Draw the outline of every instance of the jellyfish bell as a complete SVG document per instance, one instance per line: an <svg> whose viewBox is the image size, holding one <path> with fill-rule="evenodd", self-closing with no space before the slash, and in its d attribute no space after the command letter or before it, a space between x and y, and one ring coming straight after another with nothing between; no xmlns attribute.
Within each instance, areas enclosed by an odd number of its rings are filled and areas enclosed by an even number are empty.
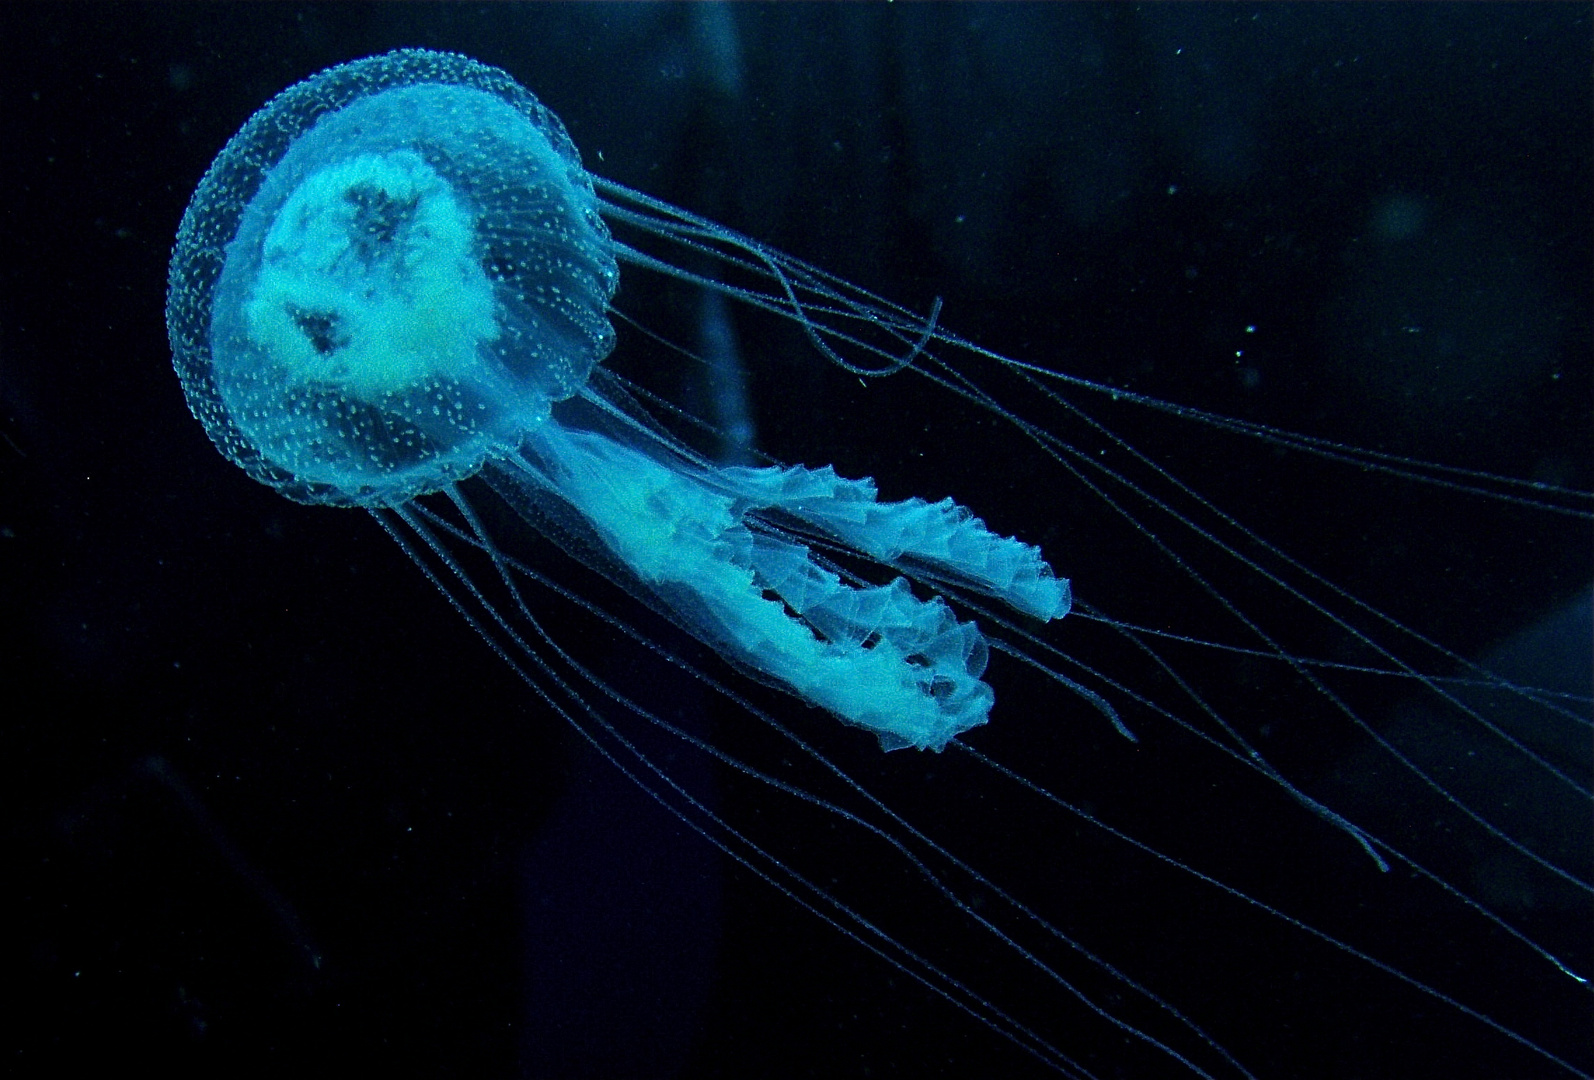
<svg viewBox="0 0 1594 1080"><path fill-rule="evenodd" d="M1252 1075L1209 1024L1198 981L1139 982L1134 951L1098 956L1083 926L1124 914L1103 897L1156 891L1171 880L1276 931L1393 980L1535 1062L1577 1071L1565 1052L1445 990L1441 976L1373 951L1355 926L1315 924L1262 877L1232 866L1216 875L1183 855L1180 813L1121 827L1082 802L1126 798L1121 785L1070 801L1114 760L1137 760L1138 783L1199 799L1216 766L1181 770L1192 753L1221 758L1244 809L1199 827L1332 834L1360 875L1419 879L1424 899L1464 912L1545 980L1576 980L1559 958L1474 897L1448 866L1435 873L1373 827L1277 764L1233 700L1264 688L1357 729L1411 787L1542 887L1587 897L1582 858L1525 826L1499 825L1432 779L1442 768L1362 725L1355 683L1397 680L1467 721L1484 711L1430 671L1454 663L1486 690L1566 720L1567 700L1499 679L1355 604L1110 434L1086 424L1090 450L1056 434L1075 411L1063 390L1100 390L982 349L927 319L669 205L587 174L559 121L505 73L459 56L410 50L336 67L285 91L255 115L219 155L188 206L173 255L167 315L176 366L191 408L222 452L256 479L301 503L367 508L540 699L687 824L749 870L1054 1071L1089 1076L1102 1053L1119 1053L1128 1071ZM952 500L883 502L872 483L801 465L718 466L680 434L696 420L607 368L621 261L788 320L822 358L853 375L916 375L1000 427L1167 561L1145 575L1150 592L1182 582L1179 602L1231 615L1241 639L1198 641L1169 624L1083 612L1135 657L1092 664L1088 643L1061 639L1050 624L1071 610L1071 589L1029 542L998 535ZM698 682L768 740L750 748L739 733L700 734L669 720L640 687L607 677L564 648L531 593L545 593ZM944 751L943 783L917 785L822 749L776 714L769 688L867 732L883 747ZM521 522L711 649L740 682L546 572L505 538ZM967 738L1020 680L1078 708L1061 738L1053 707L1044 716L1049 748L996 757ZM806 813L810 836L720 811L656 749L661 738L719 764L733 780ZM1527 740L1505 733L1505 746L1551 779L1555 799L1586 803L1586 784ZM1398 472L1412 464L1271 432L1244 432L1290 448ZM1282 590L1295 608L1262 621L1244 589ZM1136 739L1153 723L1169 728L1155 759ZM1237 664L1270 665L1268 678L1224 679ZM885 900L854 887L851 875L886 881ZM991 650L1005 662L1004 680L984 676ZM1221 568L1192 555L1195 542L1209 544ZM1329 632L1344 652L1322 659Z"/></svg>
<svg viewBox="0 0 1594 1080"><path fill-rule="evenodd" d="M334 505L393 506L476 472L489 456L505 454L547 419L552 403L578 392L615 341L606 313L619 276L592 189L558 120L503 73L442 54L404 53L339 68L290 89L254 117L215 161L186 213L173 262L168 317L180 377L193 409L223 453L256 478L298 501Z"/></svg>

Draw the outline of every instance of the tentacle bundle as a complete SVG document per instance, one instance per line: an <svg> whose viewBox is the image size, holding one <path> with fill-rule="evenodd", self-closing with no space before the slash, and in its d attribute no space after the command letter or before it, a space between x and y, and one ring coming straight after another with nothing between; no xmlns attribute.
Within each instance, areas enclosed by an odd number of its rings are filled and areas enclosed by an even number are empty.
<svg viewBox="0 0 1594 1080"><path fill-rule="evenodd" d="M808 544L776 523L793 521L890 566L910 557L949 578L1043 619L1060 617L1069 607L1069 582L1055 577L1034 547L990 533L966 510L950 501L879 503L872 480L844 480L831 469L782 468L695 470L668 465L598 434L549 425L531 435L521 459L525 479L545 487L571 506L634 577L686 628L724 653L846 721L876 733L885 749L912 747L939 751L958 734L986 722L995 694L982 678L989 652L977 626L960 620L939 595L921 601L900 575L882 586L850 581L816 560Z"/></svg>

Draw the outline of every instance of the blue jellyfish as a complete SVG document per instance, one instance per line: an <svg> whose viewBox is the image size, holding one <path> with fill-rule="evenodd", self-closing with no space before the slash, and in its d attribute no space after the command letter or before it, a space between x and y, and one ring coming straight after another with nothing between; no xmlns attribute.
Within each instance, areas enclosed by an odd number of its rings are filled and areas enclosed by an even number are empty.
<svg viewBox="0 0 1594 1080"><path fill-rule="evenodd" d="M1586 698L1475 662L1362 602L1267 541L1078 408L1074 395L1093 394L1359 469L1586 519L1579 494L1459 473L1137 399L982 349L939 324L694 215L588 174L559 121L506 73L456 55L404 50L331 69L283 92L253 117L218 156L188 205L173 254L167 315L175 365L192 411L226 457L291 500L368 510L538 698L707 842L1048 1069L1073 1077L1126 1072L1249 1077L1269 1070L1230 1051L1208 953L1192 951L1190 981L1144 978L1133 948L1106 955L1092 947L1092 922L1142 918L1138 904L1170 889L1201 896L1179 945L1238 913L1295 949L1317 950L1356 974L1334 982L1327 1007L1354 999L1356 978L1384 980L1475 1032L1458 1050L1580 1075L1583 1064L1559 1025L1587 1004L1579 932L1522 913L1587 909L1586 770L1566 760L1566 730L1587 734ZM820 358L863 380L915 378L986 417L1051 471L1017 476L1044 499L1060 484L1157 559L1118 604L1078 604L1035 545L994 531L956 501L883 500L873 482L802 464L718 464L704 448L722 433L611 364L621 262L785 320ZM569 650L547 604L621 638L700 685L746 724L706 735ZM1338 836L1341 852L1301 894L1186 846L1186 832L1222 833L1288 854L1301 834ZM1400 950L1412 905L1438 907L1504 943L1464 980ZM1337 722L1362 749L1335 772L1304 769L1259 700L1288 699L1290 722ZM801 810L794 827L726 811L673 764L679 754L701 755L739 783ZM708 650L685 650L590 588L566 584L527 553L547 541ZM1134 762L1144 787L1178 789L1190 813L1138 819L1115 762ZM1019 754L1000 735L1008 722L1081 732ZM1506 968L1556 1004L1526 1011L1486 984ZM1216 767L1180 772L1198 754L1220 761L1240 811L1201 802ZM1393 692L1413 699L1402 728L1370 725L1368 702ZM1527 779L1535 810L1489 787L1496 770ZM814 721L823 716L868 733L873 759ZM1186 612L1219 612L1233 636L1189 633ZM1008 685L1029 687L1045 708L1006 706ZM858 847L861 885L827 852ZM1354 877L1355 895L1314 896ZM779 702L812 705L793 723Z"/></svg>
<svg viewBox="0 0 1594 1080"><path fill-rule="evenodd" d="M258 115L219 158L192 203L176 247L169 312L177 368L194 411L226 456L289 497L310 503L396 509L479 473L510 503L557 517L631 586L742 665L878 736L885 747L939 748L987 718L994 695L981 678L988 652L979 631L938 598L917 599L902 576L880 586L850 581L811 557L800 531L812 530L883 565L922 565L1043 621L1066 614L1070 592L1032 546L996 536L952 501L880 503L873 484L803 467L718 468L625 409L592 375L615 343L607 309L619 281L614 248L590 183L562 126L528 93L494 70L439 54L405 53L339 69L295 88Z"/></svg>

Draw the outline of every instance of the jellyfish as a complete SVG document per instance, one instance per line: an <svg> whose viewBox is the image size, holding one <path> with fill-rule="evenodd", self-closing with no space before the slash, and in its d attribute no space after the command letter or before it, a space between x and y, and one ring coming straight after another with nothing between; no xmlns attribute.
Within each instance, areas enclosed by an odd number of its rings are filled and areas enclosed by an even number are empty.
<svg viewBox="0 0 1594 1080"><path fill-rule="evenodd" d="M1270 1070L1230 1048L1210 953L1193 948L1190 981L1140 977L1143 956L1092 948L1092 922L1140 918L1145 899L1174 887L1202 897L1183 929L1147 940L1174 949L1238 916L1319 960L1343 1003L1360 977L1389 982L1430 1010L1465 1019L1469 1037L1447 1052L1582 1076L1587 1065L1563 1024L1588 1003L1580 933L1518 910L1586 911L1588 780L1566 745L1587 732L1587 699L1471 659L1367 604L1268 541L1076 405L1082 393L1420 485L1586 521L1587 497L1548 485L1466 474L1143 400L985 349L923 316L704 219L588 173L558 119L506 73L459 56L410 49L335 67L285 91L256 114L218 156L188 205L173 253L167 315L176 368L192 411L225 457L293 501L367 510L540 702L713 848L1049 1073L1255 1076ZM1047 471L1018 475L1062 517L1087 506L1150 554L1142 580L1092 587L1101 604L1078 604L1039 546L989 527L959 500L882 497L874 482L810 464L718 464L704 448L721 435L632 372L612 369L622 262L784 321L821 361L865 382L914 379L985 419ZM550 607L696 682L740 722L705 735L650 700L647 679L625 683L583 661ZM1337 908L1279 886L1246 864L1188 855L1186 832L1229 830L1236 845L1337 841L1317 885L1353 875L1358 889ZM1430 932L1409 920L1411 906L1435 905L1502 944L1462 979L1389 941ZM1338 723L1369 758L1330 776L1301 767L1284 722ZM727 811L673 763L682 754L702 757L754 798L793 807L791 823ZM1136 773L1143 787L1176 789L1189 812L1147 821L1119 779ZM1503 967L1526 975L1554 1006L1527 1011L1485 983ZM1408 732L1368 723L1369 701L1392 691L1413 698ZM535 560L549 544L611 588L569 584ZM1240 812L1202 801L1215 768L1182 769L1195 754L1218 760ZM1527 776L1540 815L1488 787L1495 775ZM1048 749L1016 752L1003 727L1045 724ZM1181 610L1221 614L1231 636L1187 634ZM1007 687L1022 685L1045 707L1009 708ZM660 619L703 647L699 652L657 632Z"/></svg>

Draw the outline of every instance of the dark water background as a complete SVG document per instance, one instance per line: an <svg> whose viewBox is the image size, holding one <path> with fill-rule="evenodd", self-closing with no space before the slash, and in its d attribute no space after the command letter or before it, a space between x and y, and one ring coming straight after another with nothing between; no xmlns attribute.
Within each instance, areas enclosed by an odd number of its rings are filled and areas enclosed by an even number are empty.
<svg viewBox="0 0 1594 1080"><path fill-rule="evenodd" d="M84 1074L112 1063L151 1062L170 1074L910 1076L1023 1076L1034 1063L707 850L576 746L362 514L295 507L247 480L206 443L171 374L162 313L168 248L189 193L223 142L274 92L331 64L405 45L457 50L508 69L562 118L592 171L720 220L922 311L943 296L945 324L997 351L1191 406L1449 464L1590 488L1591 15L1587 5L772 6L283 6L10 6L1 15L5 187L0 329L0 666L12 897L7 967L22 998L2 1048L12 1076ZM1112 414L1127 436L1350 590L1476 656L1587 594L1589 531L1339 470L1300 473L1259 444L1193 440L1164 416ZM1120 941L1095 944L1204 1021L1259 1076L1565 1075L1493 1042L1444 1009L1319 955L1258 975L1270 939L1247 912L1194 919L1204 959L1176 972L1188 935L1125 912ZM780 457L878 478L889 497L956 495L999 528L1042 544L1086 596L1105 602L1134 575L1092 547L1091 503L1076 500L1068 520L1036 517L1032 474L981 412L871 395L791 338L742 341L759 441ZM701 313L673 291L627 276L620 307L689 342ZM1523 1004L1539 1040L1589 1070L1591 1040L1563 1022L1564 1006ZM1550 634L1587 693L1586 616ZM1085 1060L1100 1075L1147 1073L1097 1034ZM1077 759L1111 736L1080 709L1061 745ZM616 680L632 661L604 640L581 641ZM1361 873L1360 856L1328 829L1310 842ZM1343 762L1353 750L1315 740L1282 753ZM997 864L1036 858L1017 819ZM659 684L646 692L692 715L694 690ZM1041 709L1009 694L996 722L1035 718ZM1455 955L1492 947L1472 927L1444 944ZM1056 868L1086 892L1100 866L1070 862ZM1244 842L1214 833L1248 875ZM1153 824L1192 812L1177 805L1146 811ZM1586 923L1587 906L1546 920Z"/></svg>

